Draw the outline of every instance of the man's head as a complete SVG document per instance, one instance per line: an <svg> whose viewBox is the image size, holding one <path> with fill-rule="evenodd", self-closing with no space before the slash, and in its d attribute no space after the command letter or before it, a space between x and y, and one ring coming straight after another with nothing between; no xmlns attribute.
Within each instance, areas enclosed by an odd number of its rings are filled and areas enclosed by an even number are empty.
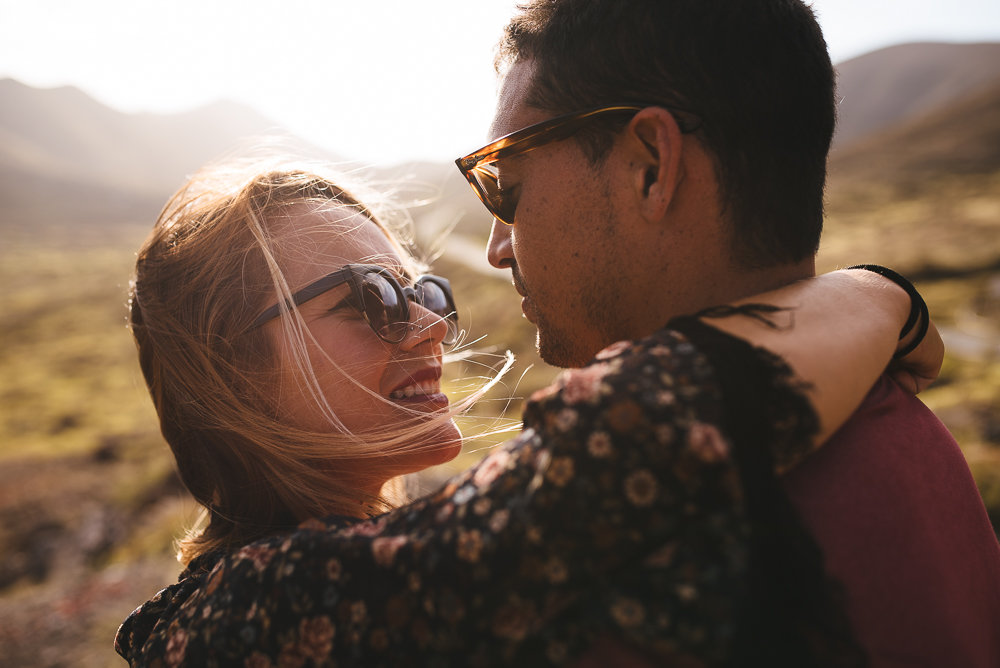
<svg viewBox="0 0 1000 668"><path fill-rule="evenodd" d="M833 72L821 33L810 10L797 0L536 0L524 6L508 27L498 53L498 69L504 77L493 133L497 136L564 114L613 105L646 107L635 115L610 114L597 117L573 134L573 140L556 142L496 163L505 197L519 198L513 228L494 224L490 262L512 268L518 289L527 293L526 314L538 324L542 356L556 364L576 365L616 338L644 335L675 314L741 295L727 293L728 271L767 272L812 261L821 229L826 156L834 124Z"/></svg>

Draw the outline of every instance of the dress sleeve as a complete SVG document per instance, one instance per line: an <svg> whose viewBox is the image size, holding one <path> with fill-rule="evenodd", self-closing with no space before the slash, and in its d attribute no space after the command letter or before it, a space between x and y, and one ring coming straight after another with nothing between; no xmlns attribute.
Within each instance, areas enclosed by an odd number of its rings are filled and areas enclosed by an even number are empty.
<svg viewBox="0 0 1000 668"><path fill-rule="evenodd" d="M260 665L332 660L339 665L399 665L415 659L441 666L555 665L573 657L602 631L612 628L655 655L697 658L710 665L722 660L732 636L733 603L745 585L747 528L741 487L727 430L719 380L706 358L686 336L667 329L643 341L614 344L583 369L568 372L526 404L523 433L435 494L383 516L337 531L316 523L284 537L251 545L219 563L202 588L147 643L135 664L167 656L167 665L209 665L237 661ZM788 369L776 359L764 360L769 372L754 382L771 387ZM798 421L786 415L775 423L781 431Z"/></svg>

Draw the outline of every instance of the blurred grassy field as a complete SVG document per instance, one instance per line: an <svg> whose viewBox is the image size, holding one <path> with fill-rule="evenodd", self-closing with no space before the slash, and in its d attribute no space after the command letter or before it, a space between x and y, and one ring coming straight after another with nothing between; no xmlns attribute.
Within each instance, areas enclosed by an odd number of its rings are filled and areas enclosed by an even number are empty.
<svg viewBox="0 0 1000 668"><path fill-rule="evenodd" d="M4 229L0 253L0 549L0 651L7 665L118 666L109 644L117 624L138 603L176 575L171 543L197 510L177 482L134 358L134 350L125 326L126 288L134 253L146 232L146 225L96 229ZM939 181L911 191L854 184L831 184L828 227L819 269L869 261L887 264L915 278L939 324L958 345L950 351L940 380L922 396L961 442L996 526L1000 524L1000 196L1000 173L989 176ZM469 436L516 421L522 399L551 380L556 373L534 355L534 329L520 316L519 301L508 282L472 269L469 262L486 262L481 253L476 258L441 258L435 269L453 280L465 325L476 352L452 366L446 381L448 390L459 394L498 364L500 355L509 348L518 356L516 367L462 423ZM457 463L431 472L435 480L476 460L504 435L471 438ZM64 639L39 649L38 639L58 636Z"/></svg>
<svg viewBox="0 0 1000 668"><path fill-rule="evenodd" d="M895 268L915 282L924 297L948 347L941 376L920 398L939 416L960 443L979 486L995 529L1000 530L1000 172L915 180L860 180L834 170L828 192L828 220L818 263L819 271L864 262L875 262Z"/></svg>
<svg viewBox="0 0 1000 668"><path fill-rule="evenodd" d="M125 327L125 294L134 252L146 232L145 226L99 230L4 228L0 256L0 418L0 574L0 652L6 665L60 665L105 666L117 663L110 641L118 624L135 604L175 577L176 567L169 555L174 534L195 509L177 483L136 365L134 351Z"/></svg>

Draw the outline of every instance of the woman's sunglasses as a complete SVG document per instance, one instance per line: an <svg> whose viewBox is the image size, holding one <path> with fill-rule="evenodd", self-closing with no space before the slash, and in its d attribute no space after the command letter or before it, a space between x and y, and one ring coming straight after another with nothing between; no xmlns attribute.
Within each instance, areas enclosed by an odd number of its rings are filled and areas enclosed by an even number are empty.
<svg viewBox="0 0 1000 668"><path fill-rule="evenodd" d="M447 325L447 332L442 342L446 345L451 345L458 339L457 314L449 281L439 276L423 275L417 278L412 287L403 287L388 269L377 265L351 264L323 277L294 293L286 304L298 306L337 286L347 283L351 289L350 304L361 312L372 329L383 341L396 344L404 339L410 326L410 315L409 302L414 302L443 319ZM281 314L281 304L275 304L260 314L252 324L252 328L258 327Z"/></svg>
<svg viewBox="0 0 1000 668"><path fill-rule="evenodd" d="M505 193L499 184L498 160L512 157L553 142L568 138L594 119L608 115L623 115L632 116L648 106L658 106L654 104L639 105L619 105L589 109L553 118L527 127L504 136L468 155L455 161L458 168L469 182L479 198L494 217L504 224L513 225L517 199ZM680 128L685 133L693 131L697 125ZM669 109L677 116L676 112L681 110Z"/></svg>

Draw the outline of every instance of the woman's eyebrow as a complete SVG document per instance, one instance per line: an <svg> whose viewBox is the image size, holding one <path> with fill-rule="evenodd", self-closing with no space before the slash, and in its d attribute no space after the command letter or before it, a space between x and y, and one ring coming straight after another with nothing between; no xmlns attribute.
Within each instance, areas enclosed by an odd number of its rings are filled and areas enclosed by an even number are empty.
<svg viewBox="0 0 1000 668"><path fill-rule="evenodd" d="M362 263L377 266L383 269L393 276L398 281L402 282L411 279L414 275L410 268L396 260L388 260L384 258L374 258L369 262Z"/></svg>
<svg viewBox="0 0 1000 668"><path fill-rule="evenodd" d="M352 292L348 292L344 297L331 306L327 307L326 306L326 310L336 310L345 307L345 306L356 307L356 301Z"/></svg>
<svg viewBox="0 0 1000 668"><path fill-rule="evenodd" d="M343 295L339 301L343 301L351 298L352 294L349 284L345 283L331 287L319 293L307 300L299 304L300 308L310 305L314 305L318 308L328 309L333 307L328 305L335 298L339 295Z"/></svg>

